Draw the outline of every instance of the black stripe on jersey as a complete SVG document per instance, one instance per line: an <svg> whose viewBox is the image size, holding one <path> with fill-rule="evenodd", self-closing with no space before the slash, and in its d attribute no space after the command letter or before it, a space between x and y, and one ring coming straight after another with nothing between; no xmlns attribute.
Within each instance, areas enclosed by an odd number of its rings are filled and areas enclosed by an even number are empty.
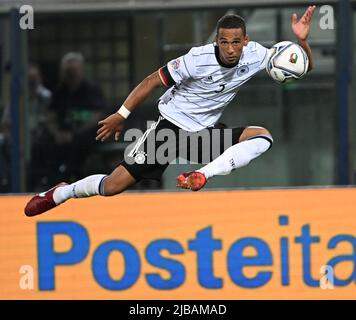
<svg viewBox="0 0 356 320"><path fill-rule="evenodd" d="M221 72L218 76L222 76L225 81L230 82L236 83L243 82L241 83L245 82L255 75L259 70L258 70L252 74L249 78L241 80L231 80L227 78L229 73L231 73L231 70L227 71L228 72L223 73L222 74L221 70L217 70L209 74L212 75L218 72ZM210 83L213 84L221 82L222 79L219 79L217 80ZM200 80L205 78L207 76L202 76L204 77L197 78Z"/></svg>
<svg viewBox="0 0 356 320"><path fill-rule="evenodd" d="M255 61L257 62L253 62L245 65L247 66L248 67L249 67L255 64L260 63L262 62L259 61Z"/></svg>
<svg viewBox="0 0 356 320"><path fill-rule="evenodd" d="M218 72L222 73L221 74L221 76L225 77L227 74L231 73L231 74L235 72L238 69L229 69L225 70L217 69L217 70L210 73L209 75L212 75Z"/></svg>
<svg viewBox="0 0 356 320"><path fill-rule="evenodd" d="M220 72L221 73L216 76L219 76L224 77L224 78L229 75L232 75L239 69L237 68L234 69L224 70L219 69L212 72L208 75L213 75L217 73L218 72ZM245 66L249 67L257 63L259 63L259 60L258 62L250 63L252 64L248 64ZM236 82L243 81L243 80L236 80L232 82ZM221 80L221 79L217 81L215 82L217 82ZM258 72L259 70L255 71ZM205 77L200 77L202 78L206 77L204 76ZM254 76L254 73L253 74Z"/></svg>
<svg viewBox="0 0 356 320"><path fill-rule="evenodd" d="M223 101L218 101L212 100L215 102L223 103L225 107L226 106L236 97L236 94L234 94L229 100L225 102ZM185 96L182 97L186 98L184 99L190 103L195 105L201 108L205 108L208 106L202 105L201 105L192 101L191 101ZM202 99L206 100L210 100L212 99L204 98L201 97ZM189 115L185 113L185 115L186 115L188 116Z"/></svg>
<svg viewBox="0 0 356 320"><path fill-rule="evenodd" d="M263 59L259 65L260 67L261 65L265 60L268 53L268 50L266 50L266 53Z"/></svg>
<svg viewBox="0 0 356 320"><path fill-rule="evenodd" d="M192 104L193 104L199 107L204 107L195 102L191 101L185 96L183 96L185 100Z"/></svg>
<svg viewBox="0 0 356 320"><path fill-rule="evenodd" d="M257 72L256 72L249 77L243 80L232 80L229 82L237 83L235 82L240 82L242 83L238 86L240 86L244 83L246 82L254 76Z"/></svg>
<svg viewBox="0 0 356 320"><path fill-rule="evenodd" d="M217 100L207 97L205 97L193 92L191 92L185 88L183 88L183 87L179 89L183 90L188 93L193 94L198 97L202 99L203 100L207 100L219 103L224 103L224 104L228 102L224 100ZM233 93L233 98L227 101L230 102L236 95L236 93ZM190 101L185 97L189 102L194 103Z"/></svg>
<svg viewBox="0 0 356 320"><path fill-rule="evenodd" d="M197 67L201 67L212 66L218 66L218 64L206 64L204 65L197 65Z"/></svg>
<svg viewBox="0 0 356 320"><path fill-rule="evenodd" d="M186 69L190 77L192 77L187 67L185 60L185 56L183 56L183 61Z"/></svg>
<svg viewBox="0 0 356 320"><path fill-rule="evenodd" d="M176 125L182 129L182 124L178 125L175 123L180 123L176 120L178 119L174 119L166 115L165 114L165 118L172 123ZM197 121L195 120L197 119L192 118L189 114L182 112L184 115L192 121L199 125L201 125L201 123Z"/></svg>
<svg viewBox="0 0 356 320"><path fill-rule="evenodd" d="M251 44L255 45L253 46L255 47L251 48L251 50L255 50L257 46L257 43L255 42Z"/></svg>
<svg viewBox="0 0 356 320"><path fill-rule="evenodd" d="M184 94L183 97L183 98L190 103L195 105L199 107L205 107L194 102L189 100ZM185 113L185 115L189 116L188 115L188 114ZM188 90L187 92L189 92Z"/></svg>
<svg viewBox="0 0 356 320"><path fill-rule="evenodd" d="M166 65L162 67L161 70L165 77L167 81L167 84L170 86L175 84L175 82L170 73L168 69L167 65Z"/></svg>

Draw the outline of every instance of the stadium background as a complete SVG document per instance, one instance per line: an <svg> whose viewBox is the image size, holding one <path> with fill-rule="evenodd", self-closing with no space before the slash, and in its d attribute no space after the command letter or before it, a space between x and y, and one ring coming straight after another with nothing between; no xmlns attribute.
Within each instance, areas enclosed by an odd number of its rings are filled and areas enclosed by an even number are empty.
<svg viewBox="0 0 356 320"><path fill-rule="evenodd" d="M95 286L88 259L79 267L58 267L56 296L39 291L38 278L38 224L42 221L74 221L85 226L93 240L91 251L104 241L116 238L138 243L138 249L143 258L146 244L161 238L177 239L184 246L201 229L212 226L214 234L229 246L238 238L245 236L266 237L277 249L280 236L286 236L277 222L280 215L288 215L290 221L297 221L290 233L295 238L303 225L315 226L325 244L334 235L349 234L354 239L356 222L354 205L356 172L355 143L355 82L356 68L354 56L356 41L355 25L356 5L355 1L223 1L77 1L53 0L13 1L0 0L0 118L9 109L11 118L10 143L7 138L4 126L0 126L0 189L1 231L0 238L1 298L40 298L121 297ZM28 183L30 172L37 169L29 165L31 158L28 120L30 116L27 82L27 71L30 60L41 66L45 86L53 91L59 83L59 64L63 55L70 51L83 52L86 76L101 86L108 105L107 113L116 109L139 81L171 59L185 53L190 47L212 41L217 19L230 10L245 17L250 38L268 47L279 41L294 39L290 26L291 14L295 12L300 16L308 4L317 4L309 40L313 51L316 68L301 81L285 86L274 84L263 71L241 89L237 97L225 111L222 121L229 125L244 124L265 126L272 132L275 142L272 150L246 167L228 176L217 177L206 186L208 192L195 198L187 193L174 193L176 174L196 167L192 165L172 165L166 171L161 183L151 182L140 183L128 194L108 200L95 198L66 204L54 214L28 221L21 213L29 195L10 196L5 194L32 193L39 190ZM282 287L277 277L267 289L236 290L232 280L226 274L226 260L216 265L215 272L224 274L225 285L218 296L229 298L355 298L353 282L326 293L319 288L310 288L302 283L302 261L291 261L292 279L290 286ZM121 158L125 143L108 143L95 145L95 166L86 167L87 174L111 171ZM196 267L195 259L190 256L183 261L190 276L181 288L170 291L172 298L200 296L212 299L218 295L198 285L192 274ZM148 120L154 120L157 115L156 100L163 91L158 91L127 120L126 129L133 127L144 129ZM138 284L124 292L122 298L170 298L166 294L148 287L141 273ZM31 264L37 274L35 291L19 289L20 266ZM18 28L20 15L18 9L21 4L31 4L34 9L34 29L25 31ZM320 5L331 5L334 10L334 29L320 29ZM337 253L331 255L324 250L310 268L317 279L321 265ZM188 201L193 202L204 198L201 209L176 210ZM338 277L347 277L352 269L352 258L345 267L340 265ZM69 250L68 239L59 237L55 250ZM109 263L122 269L124 260L119 256ZM242 191L247 188L265 188L270 191ZM350 254L350 248L346 245L338 253ZM288 192L278 189L302 187ZM87 286L89 291L84 294L79 288ZM119 279L121 275L113 269L114 278ZM119 229L132 222L125 232ZM272 267L281 268L282 260ZM161 196L155 191L169 191ZM78 270L83 272L83 277L76 276Z"/></svg>

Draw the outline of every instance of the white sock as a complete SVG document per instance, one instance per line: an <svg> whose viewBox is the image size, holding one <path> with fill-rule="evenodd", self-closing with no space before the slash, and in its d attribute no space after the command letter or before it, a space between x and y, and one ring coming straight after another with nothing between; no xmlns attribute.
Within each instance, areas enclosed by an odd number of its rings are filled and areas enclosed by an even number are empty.
<svg viewBox="0 0 356 320"><path fill-rule="evenodd" d="M257 136L249 139L250 140L243 141L232 146L225 150L221 155L211 162L197 171L203 173L207 179L212 177L216 175L225 175L229 174L233 170L245 166L252 160L259 156L263 153L269 149L273 141L271 137L267 136Z"/></svg>
<svg viewBox="0 0 356 320"><path fill-rule="evenodd" d="M54 191L53 198L56 204L62 203L71 198L77 198L90 197L96 195L100 195L98 194L104 195L103 188L103 182L106 175L100 174L92 175L66 186L60 187Z"/></svg>

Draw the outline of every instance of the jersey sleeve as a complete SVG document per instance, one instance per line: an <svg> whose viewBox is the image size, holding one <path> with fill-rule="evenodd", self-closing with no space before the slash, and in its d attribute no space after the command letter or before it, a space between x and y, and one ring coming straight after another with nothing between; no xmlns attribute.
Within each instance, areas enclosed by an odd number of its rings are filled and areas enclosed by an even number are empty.
<svg viewBox="0 0 356 320"><path fill-rule="evenodd" d="M170 86L176 84L178 84L191 78L194 78L196 71L194 55L191 49L187 54L172 60L167 63L167 65L159 69L159 75L163 84L166 86Z"/></svg>

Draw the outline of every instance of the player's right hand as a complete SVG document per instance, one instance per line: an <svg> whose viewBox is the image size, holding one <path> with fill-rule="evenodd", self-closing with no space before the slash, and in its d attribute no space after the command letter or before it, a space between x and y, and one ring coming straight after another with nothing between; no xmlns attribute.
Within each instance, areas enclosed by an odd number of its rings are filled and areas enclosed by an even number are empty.
<svg viewBox="0 0 356 320"><path fill-rule="evenodd" d="M117 141L121 132L123 129L123 125L125 119L120 115L120 114L116 113L109 116L103 120L99 121L98 124L100 127L97 132L96 140L100 140L102 142L106 140L108 138L113 134L115 134L115 140Z"/></svg>

